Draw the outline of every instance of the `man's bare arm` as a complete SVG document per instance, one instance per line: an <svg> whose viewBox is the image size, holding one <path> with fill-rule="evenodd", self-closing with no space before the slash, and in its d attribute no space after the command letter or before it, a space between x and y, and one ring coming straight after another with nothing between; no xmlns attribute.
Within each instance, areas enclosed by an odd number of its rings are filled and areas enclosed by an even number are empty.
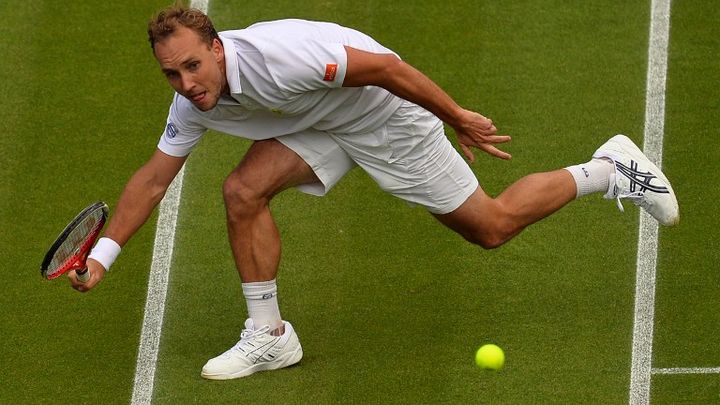
<svg viewBox="0 0 720 405"><path fill-rule="evenodd" d="M384 88L397 96L417 104L428 110L455 129L462 149L467 158L473 162L474 156L469 146L476 147L494 156L505 159L509 159L511 155L496 148L494 144L503 143L509 141L511 137L497 135L497 129L493 124L491 120L479 114L461 107L443 90L424 74L392 54L376 54L345 46L348 58L347 70L343 86L348 87L354 87L372 85Z"/></svg>
<svg viewBox="0 0 720 405"><path fill-rule="evenodd" d="M111 238L122 247L145 222L162 199L170 184L184 164L186 157L176 157L170 156L157 149L148 162L139 169L135 173L128 182L123 191L105 232L105 236Z"/></svg>
<svg viewBox="0 0 720 405"><path fill-rule="evenodd" d="M147 220L154 209L162 199L170 184L180 170L187 157L172 157L156 149L150 160L137 170L126 185L123 191L105 232L105 236L113 240L120 246L124 246L127 242ZM106 269L97 261L90 258L87 262L90 278L85 282L79 282L74 271L67 273L71 284L76 290L83 292L89 291L102 280Z"/></svg>

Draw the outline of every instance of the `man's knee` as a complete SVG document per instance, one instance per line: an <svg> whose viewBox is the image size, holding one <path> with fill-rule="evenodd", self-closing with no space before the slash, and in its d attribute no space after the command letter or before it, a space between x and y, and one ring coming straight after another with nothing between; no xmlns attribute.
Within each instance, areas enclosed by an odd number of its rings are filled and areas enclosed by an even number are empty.
<svg viewBox="0 0 720 405"><path fill-rule="evenodd" d="M223 184L223 196L228 213L232 215L237 215L250 214L267 205L272 196L271 193L264 193L252 184L251 180L246 178L243 173L233 171L225 180Z"/></svg>
<svg viewBox="0 0 720 405"><path fill-rule="evenodd" d="M472 243L482 247L487 250L494 249L499 247L503 245L508 239L506 234L502 232L495 231L491 231L483 230L482 232L478 232L469 238L465 238Z"/></svg>
<svg viewBox="0 0 720 405"><path fill-rule="evenodd" d="M312 169L293 151L275 139L254 142L237 167L229 174L223 185L223 196L229 212L244 213L252 214L265 207L276 194L290 187L309 182L318 181Z"/></svg>
<svg viewBox="0 0 720 405"><path fill-rule="evenodd" d="M494 200L477 193L457 210L449 214L436 216L445 225L459 233L464 239L485 249L494 249L502 245L512 238L516 232L512 218L512 214Z"/></svg>
<svg viewBox="0 0 720 405"><path fill-rule="evenodd" d="M473 238L472 242L486 249L494 249L500 247L510 240L522 230L513 214L502 210L498 210L491 220L484 222L482 226L473 230Z"/></svg>

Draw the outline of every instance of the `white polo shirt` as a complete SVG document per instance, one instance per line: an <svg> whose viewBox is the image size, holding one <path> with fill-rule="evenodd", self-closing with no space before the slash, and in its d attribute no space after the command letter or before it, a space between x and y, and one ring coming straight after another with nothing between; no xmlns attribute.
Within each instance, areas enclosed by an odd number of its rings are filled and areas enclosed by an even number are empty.
<svg viewBox="0 0 720 405"><path fill-rule="evenodd" d="M206 112L200 111L187 99L176 93L170 109L165 130L157 147L170 156L187 156L206 130L210 129L254 140L268 139L301 132L308 129L339 134L367 133L379 127L399 108L403 101L380 87L370 86L351 88L342 87L347 67L346 46L374 53L394 53L365 34L336 24L290 19L255 24L245 29L219 33L224 47L227 79L231 97L222 97L215 108Z"/></svg>

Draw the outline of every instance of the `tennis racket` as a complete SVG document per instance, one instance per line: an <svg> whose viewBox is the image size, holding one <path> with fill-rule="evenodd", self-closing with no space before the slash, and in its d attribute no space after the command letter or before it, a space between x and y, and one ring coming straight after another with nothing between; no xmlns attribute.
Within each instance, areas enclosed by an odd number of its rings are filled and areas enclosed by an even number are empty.
<svg viewBox="0 0 720 405"><path fill-rule="evenodd" d="M84 283L90 278L86 265L86 261L92 247L98 238L107 218L108 212L108 206L103 202L96 202L83 210L68 224L49 249L41 265L41 275L48 280L54 279L71 270L76 270L78 280Z"/></svg>

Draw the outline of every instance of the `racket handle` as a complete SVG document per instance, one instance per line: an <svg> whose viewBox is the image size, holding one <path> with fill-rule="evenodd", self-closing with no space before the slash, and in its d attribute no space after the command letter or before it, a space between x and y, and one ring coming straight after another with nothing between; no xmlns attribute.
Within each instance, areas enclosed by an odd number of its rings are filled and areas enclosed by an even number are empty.
<svg viewBox="0 0 720 405"><path fill-rule="evenodd" d="M77 279L79 282L83 283L87 282L90 278L90 274L87 268L84 269L76 271Z"/></svg>

